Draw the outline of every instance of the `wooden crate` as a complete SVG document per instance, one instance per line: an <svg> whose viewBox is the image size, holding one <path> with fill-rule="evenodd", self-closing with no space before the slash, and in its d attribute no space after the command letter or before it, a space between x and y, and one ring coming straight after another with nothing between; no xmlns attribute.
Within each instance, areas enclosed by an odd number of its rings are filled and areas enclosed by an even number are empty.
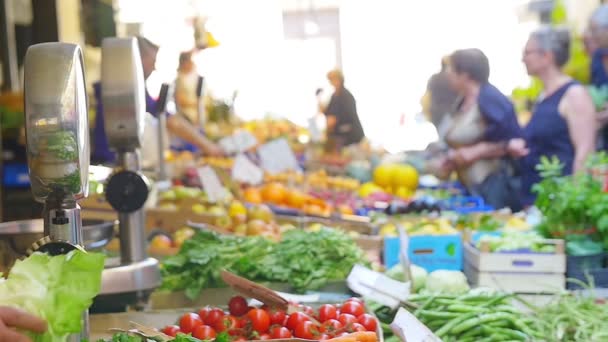
<svg viewBox="0 0 608 342"><path fill-rule="evenodd" d="M475 287L488 287L507 292L536 294L541 293L556 293L565 290L565 282L566 278L564 273L534 273L512 272L486 272L480 271L470 264L465 263L464 268L464 272L470 284Z"/></svg>
<svg viewBox="0 0 608 342"><path fill-rule="evenodd" d="M566 259L564 241L547 239L546 243L555 246L555 253L521 253L517 252L491 253L487 242L482 242L479 250L469 242L464 242L464 254L465 264L469 264L480 272L509 272L532 273L551 273L564 274L566 270Z"/></svg>

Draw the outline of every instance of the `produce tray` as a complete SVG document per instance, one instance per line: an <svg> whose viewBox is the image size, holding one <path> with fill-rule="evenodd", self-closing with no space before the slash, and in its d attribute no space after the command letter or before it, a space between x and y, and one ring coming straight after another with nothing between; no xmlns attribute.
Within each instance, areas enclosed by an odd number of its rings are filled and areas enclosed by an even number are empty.
<svg viewBox="0 0 608 342"><path fill-rule="evenodd" d="M549 253L515 252L511 253L495 253L489 252L489 245L483 242L479 250L469 242L464 242L464 254L465 264L467 263L480 272L510 272L533 273L554 273L563 275L566 271L566 257L564 253L564 244L563 240L546 240L546 243L555 245L555 253Z"/></svg>
<svg viewBox="0 0 608 342"><path fill-rule="evenodd" d="M192 300L187 297L183 291L175 292L157 291L153 292L150 298L150 308L154 310L162 310L182 308L196 308L208 305L218 306L226 304L235 293L233 289L228 286L223 288L209 288L202 291L198 298ZM317 291L321 293L344 294L351 294L345 280L343 281L337 281L329 283ZM259 283L275 291L286 293L294 292L288 283Z"/></svg>
<svg viewBox="0 0 608 342"><path fill-rule="evenodd" d="M537 294L547 293L547 294L560 292L564 290L566 279L564 273L534 273L512 272L483 272L476 269L473 265L465 262L464 268L464 272L470 284L475 287L488 287L507 292Z"/></svg>
<svg viewBox="0 0 608 342"><path fill-rule="evenodd" d="M221 216L209 214L197 214L193 212L188 208L183 209L179 208L177 210L173 209L154 208L146 211L146 231L149 232L160 229L168 233L172 233L183 227L188 225L188 222L204 223L209 224L215 224L216 220Z"/></svg>

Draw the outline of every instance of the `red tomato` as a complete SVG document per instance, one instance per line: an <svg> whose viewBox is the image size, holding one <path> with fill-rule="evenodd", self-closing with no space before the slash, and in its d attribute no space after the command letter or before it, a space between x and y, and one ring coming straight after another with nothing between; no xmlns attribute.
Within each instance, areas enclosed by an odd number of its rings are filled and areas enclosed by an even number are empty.
<svg viewBox="0 0 608 342"><path fill-rule="evenodd" d="M308 339L317 339L317 338L320 334L319 327L312 322L310 321L306 321L300 323L295 330L294 335L299 338Z"/></svg>
<svg viewBox="0 0 608 342"><path fill-rule="evenodd" d="M302 311L310 317L314 317L315 315L314 309L312 307L308 306L302 306Z"/></svg>
<svg viewBox="0 0 608 342"><path fill-rule="evenodd" d="M275 324L279 325L283 325L285 323L286 315L285 311L273 308L268 311L269 316L271 325L275 325Z"/></svg>
<svg viewBox="0 0 608 342"><path fill-rule="evenodd" d="M366 331L366 328L362 325L359 323L353 323L348 330L354 332L362 332Z"/></svg>
<svg viewBox="0 0 608 342"><path fill-rule="evenodd" d="M248 316L243 316L237 320L237 327L240 328L247 328L251 326L251 321Z"/></svg>
<svg viewBox="0 0 608 342"><path fill-rule="evenodd" d="M176 325L168 325L170 326L166 326L161 332L169 336L174 337L179 333L181 332L180 327L179 327Z"/></svg>
<svg viewBox="0 0 608 342"><path fill-rule="evenodd" d="M261 336L260 334L259 340L270 340L272 339L271 336L272 335L266 334L262 334Z"/></svg>
<svg viewBox="0 0 608 342"><path fill-rule="evenodd" d="M343 325L338 320L334 319L330 319L326 321L325 321L322 326L322 331L327 333L334 334L339 331L343 329Z"/></svg>
<svg viewBox="0 0 608 342"><path fill-rule="evenodd" d="M339 315L338 320L342 325L344 328L348 328L351 325L355 323L357 323L357 318L354 316L350 314L347 314L343 313Z"/></svg>
<svg viewBox="0 0 608 342"><path fill-rule="evenodd" d="M230 299L229 304L229 311L231 315L238 317L245 315L248 311L248 306L247 302L245 298L241 296L235 296Z"/></svg>
<svg viewBox="0 0 608 342"><path fill-rule="evenodd" d="M215 308L211 310L210 310L207 316L206 318L205 316L204 322L205 324L211 327L215 326L217 323L221 321L225 314L223 310Z"/></svg>
<svg viewBox="0 0 608 342"><path fill-rule="evenodd" d="M319 316L318 314L319 321L324 322L331 319L337 319L338 315L337 314L337 310L335 306L328 304L323 304L319 309Z"/></svg>
<svg viewBox="0 0 608 342"><path fill-rule="evenodd" d="M199 316L204 322L206 318L211 310L209 307L206 307L199 310Z"/></svg>
<svg viewBox="0 0 608 342"><path fill-rule="evenodd" d="M352 297L350 298L344 302L348 302L353 301L360 303L360 304L364 304L364 301L360 298L356 297Z"/></svg>
<svg viewBox="0 0 608 342"><path fill-rule="evenodd" d="M322 334L318 336L318 340L323 341L331 339L331 336L327 334L323 333Z"/></svg>
<svg viewBox="0 0 608 342"><path fill-rule="evenodd" d="M238 328L238 322L237 320L234 316L228 315L223 317L212 327L218 332L221 332L230 330Z"/></svg>
<svg viewBox="0 0 608 342"><path fill-rule="evenodd" d="M289 317L286 324L286 327L291 330L294 331L297 327L301 323L305 321L310 321L310 317L307 315L301 312L295 312L288 316Z"/></svg>
<svg viewBox="0 0 608 342"><path fill-rule="evenodd" d="M270 334L273 340L274 339L282 339L289 338L293 337L291 332L288 328L279 326L274 327L270 329Z"/></svg>
<svg viewBox="0 0 608 342"><path fill-rule="evenodd" d="M251 321L253 330L257 331L259 333L263 333L267 332L270 326L270 318L267 312L261 309L254 309L249 311L247 315Z"/></svg>
<svg viewBox="0 0 608 342"><path fill-rule="evenodd" d="M194 331L192 335L194 337L203 340L208 340L213 339L216 337L216 333L214 329L212 327L205 325L199 325Z"/></svg>
<svg viewBox="0 0 608 342"><path fill-rule="evenodd" d="M363 305L362 304L355 301L348 301L350 302L346 302L342 305L341 310L340 310L342 314L350 314L356 317L357 317L365 313L365 310Z"/></svg>
<svg viewBox="0 0 608 342"><path fill-rule="evenodd" d="M186 314L185 314L181 317L179 322L180 330L186 334L191 333L199 326L203 325L203 322L197 313L188 313Z"/></svg>
<svg viewBox="0 0 608 342"><path fill-rule="evenodd" d="M360 316L359 315L358 319L358 323L365 327L366 330L375 332L377 328L377 321L372 315L368 314L364 314Z"/></svg>

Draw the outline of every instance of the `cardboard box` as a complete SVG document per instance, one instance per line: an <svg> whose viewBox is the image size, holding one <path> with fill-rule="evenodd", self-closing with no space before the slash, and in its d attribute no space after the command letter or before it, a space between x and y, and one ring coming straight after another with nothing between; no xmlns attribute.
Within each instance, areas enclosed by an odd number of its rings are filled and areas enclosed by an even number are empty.
<svg viewBox="0 0 608 342"><path fill-rule="evenodd" d="M408 253L409 261L414 264L424 268L430 272L440 269L453 270L462 270L463 264L463 245L460 233L449 235L421 235L409 236L409 246ZM401 248L401 242L399 237L384 237L384 263L387 269L399 263L399 255Z"/></svg>

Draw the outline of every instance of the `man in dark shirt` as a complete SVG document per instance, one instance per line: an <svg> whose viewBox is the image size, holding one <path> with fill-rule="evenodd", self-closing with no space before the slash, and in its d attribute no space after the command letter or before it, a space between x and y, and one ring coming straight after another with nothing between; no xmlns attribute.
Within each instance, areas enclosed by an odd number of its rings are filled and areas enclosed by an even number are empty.
<svg viewBox="0 0 608 342"><path fill-rule="evenodd" d="M344 76L340 70L333 70L328 73L327 78L335 90L328 105L323 111L327 118L328 136L329 140L333 140L338 148L359 143L364 137L364 132L357 113L356 102L352 94L344 86Z"/></svg>

